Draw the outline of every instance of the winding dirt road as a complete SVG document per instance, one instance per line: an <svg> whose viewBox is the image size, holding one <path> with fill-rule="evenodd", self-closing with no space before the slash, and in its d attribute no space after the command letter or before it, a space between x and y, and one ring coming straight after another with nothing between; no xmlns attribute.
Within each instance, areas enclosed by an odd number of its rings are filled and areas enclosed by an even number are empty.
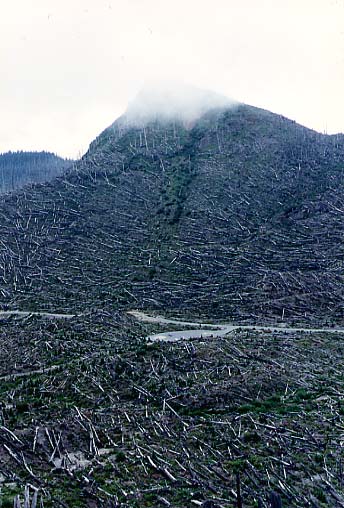
<svg viewBox="0 0 344 508"><path fill-rule="evenodd" d="M73 318L77 316L74 314L63 314L59 313L41 312L19 311L20 310L2 311L0 309L0 318L4 318L12 316L24 317L33 316L37 316L49 319L71 319Z"/></svg>
<svg viewBox="0 0 344 508"><path fill-rule="evenodd" d="M344 328L302 328L283 326L267 326L245 325L239 325L227 324L217 325L205 323L181 321L173 319L168 319L161 316L150 316L140 311L135 310L127 312L138 320L143 322L161 324L171 324L192 327L199 327L194 329L175 331L168 331L150 335L146 338L151 342L161 341L168 342L175 342L183 339L215 337L221 337L238 329L245 330L254 330L270 332L277 332L291 333L304 332L313 333L317 332L336 333L344 333Z"/></svg>

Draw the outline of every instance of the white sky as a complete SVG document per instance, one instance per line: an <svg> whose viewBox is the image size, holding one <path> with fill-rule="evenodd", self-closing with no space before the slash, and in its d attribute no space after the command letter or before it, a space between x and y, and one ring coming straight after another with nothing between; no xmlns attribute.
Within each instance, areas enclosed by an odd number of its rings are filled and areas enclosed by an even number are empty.
<svg viewBox="0 0 344 508"><path fill-rule="evenodd" d="M219 92L232 98L282 114L314 129L331 133L344 131L344 0L0 0L0 152L11 150L50 150L64 156L74 157L85 151L91 140L125 110L127 104L147 80L158 79L180 80Z"/></svg>

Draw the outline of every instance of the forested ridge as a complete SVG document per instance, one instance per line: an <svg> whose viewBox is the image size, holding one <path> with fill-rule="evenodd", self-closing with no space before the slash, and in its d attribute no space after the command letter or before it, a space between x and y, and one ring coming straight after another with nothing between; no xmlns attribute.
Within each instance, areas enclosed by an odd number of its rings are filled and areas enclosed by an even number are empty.
<svg viewBox="0 0 344 508"><path fill-rule="evenodd" d="M43 151L39 152L18 151L14 152L10 151L5 153L0 153L0 193L9 192L31 183L39 183L47 181L62 173L73 162L62 158L52 153Z"/></svg>

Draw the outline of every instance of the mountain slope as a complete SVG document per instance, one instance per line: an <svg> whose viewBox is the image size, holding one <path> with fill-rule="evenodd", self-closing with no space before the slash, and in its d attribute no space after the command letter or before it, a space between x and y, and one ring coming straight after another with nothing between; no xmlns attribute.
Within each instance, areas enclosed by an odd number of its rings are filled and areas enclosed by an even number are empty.
<svg viewBox="0 0 344 508"><path fill-rule="evenodd" d="M44 186L3 198L0 204L0 287L4 304L36 308L83 309L87 307L141 307L240 320L278 318L293 320L342 321L343 285L342 258L344 137L321 135L280 116L251 106L238 105L227 109L214 109L191 124L170 120L133 123L122 117L98 137L74 170Z"/></svg>
<svg viewBox="0 0 344 508"><path fill-rule="evenodd" d="M213 506L228 508L238 502L239 488L244 505L268 507L272 497L285 506L336 506L344 503L341 465L343 376L340 367L343 355L341 335L317 331L239 328L223 337L201 337L190 341L147 343L146 336L186 326L138 322L122 311L136 307L189 316L238 322L294 322L342 323L343 136L323 136L271 113L240 104L234 108L214 110L193 121L119 119L93 142L88 152L74 169L46 184L37 185L0 197L0 308L61 312L57 315L0 312L1 504L11 506L30 493L46 506L98 507Z"/></svg>

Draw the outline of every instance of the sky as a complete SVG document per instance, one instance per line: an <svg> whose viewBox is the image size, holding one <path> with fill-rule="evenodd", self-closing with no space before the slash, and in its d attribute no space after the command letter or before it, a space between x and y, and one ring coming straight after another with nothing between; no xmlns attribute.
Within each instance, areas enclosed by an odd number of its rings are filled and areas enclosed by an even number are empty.
<svg viewBox="0 0 344 508"><path fill-rule="evenodd" d="M321 132L335 133L344 131L344 0L0 0L0 152L11 150L49 150L62 156L74 158L84 153L92 140L126 110L127 105L148 81L180 81L216 92L236 100L276 112Z"/></svg>

